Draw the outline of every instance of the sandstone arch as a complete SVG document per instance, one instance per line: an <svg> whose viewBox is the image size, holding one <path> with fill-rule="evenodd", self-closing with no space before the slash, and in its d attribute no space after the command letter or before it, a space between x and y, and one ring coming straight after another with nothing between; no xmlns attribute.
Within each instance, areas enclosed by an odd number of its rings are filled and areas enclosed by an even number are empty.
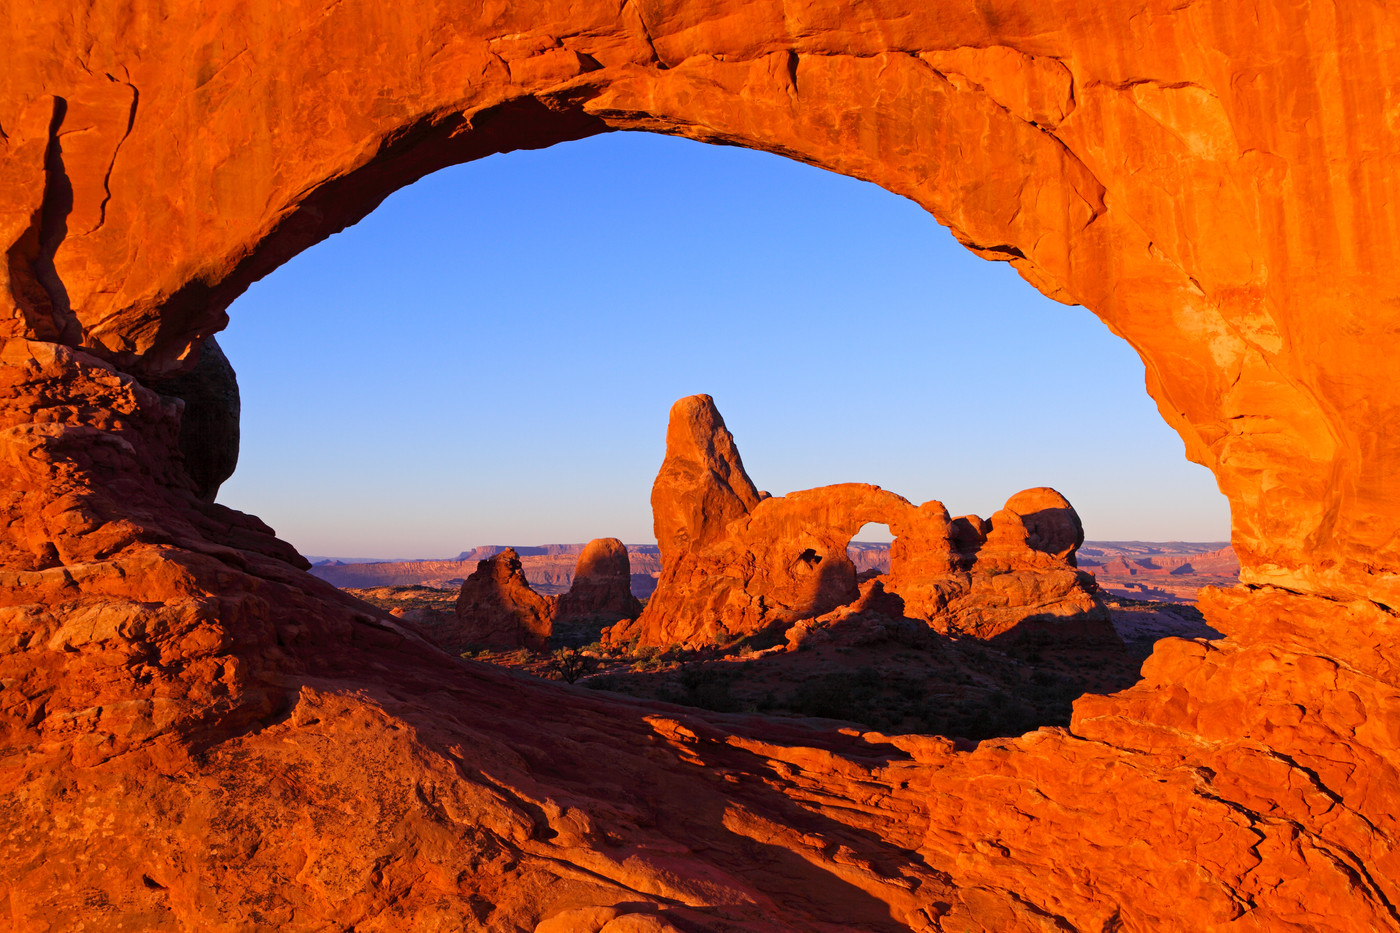
<svg viewBox="0 0 1400 933"><path fill-rule="evenodd" d="M893 492L869 484L843 483L772 496L759 491L744 469L735 440L708 394L679 399L670 409L666 453L651 492L654 528L662 555L661 575L643 612L604 631L608 642L655 648L727 645L741 638L762 641L778 637L798 621L826 627L819 617L873 599L892 618L915 619L944 634L953 630L979 638L1013 641L1015 628L1027 631L1049 625L1052 642L1071 632L1097 643L1119 643L1106 609L1094 598L1092 583L1078 572L1074 554L1085 538L1074 507L1056 491L1042 486L1017 493L989 520L967 515L953 520L942 503L934 499L917 506ZM853 537L867 523L885 524L892 534L888 570L878 581L878 595L859 585L856 566L847 552Z"/></svg>
<svg viewBox="0 0 1400 933"><path fill-rule="evenodd" d="M1388 93L1400 27L1381 4L1097 4L995 0L973 4L577 3L234 3L191 6L6 2L0 9L8 66L0 75L0 338L6 533L0 540L5 826L4 880L17 923L68 925L99 910L130 923L428 923L443 912L482 925L544 921L592 929L644 902L664 921L817 929L824 922L933 930L942 916L985 928L1216 929L1235 922L1275 928L1396 929L1395 615L1400 562L1396 350L1396 128ZM142 385L178 373L248 281L368 211L388 192L443 164L623 127L762 148L870 180L919 202L982 256L1009 260L1045 294L1088 306L1141 353L1159 409L1229 496L1245 588L1212 596L1210 615L1229 641L1162 645L1141 685L1112 698L1080 700L1072 727L963 752L935 740L869 738L826 753L801 746L840 740L652 716L579 694L541 691L429 656L406 634L295 570L297 558L256 520L201 502L177 455L179 405ZM666 774L677 822L660 826L634 789L653 782L648 767ZM574 738L543 753L522 736L521 708L536 710L529 729ZM279 804L327 842L289 864L300 839ZM516 711L466 722L426 700L442 693L464 709ZM380 820L346 819L328 804L349 792ZM759 846L783 868L745 881ZM614 763L614 780L587 767L598 755Z"/></svg>

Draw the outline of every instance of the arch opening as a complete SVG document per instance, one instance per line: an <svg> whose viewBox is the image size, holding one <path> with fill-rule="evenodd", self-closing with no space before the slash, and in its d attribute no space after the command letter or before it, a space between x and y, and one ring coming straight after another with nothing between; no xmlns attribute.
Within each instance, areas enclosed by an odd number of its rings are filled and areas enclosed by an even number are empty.
<svg viewBox="0 0 1400 933"><path fill-rule="evenodd" d="M645 495L661 450L658 417L677 397L704 390L718 397L764 482L795 489L854 479L876 482L915 498L999 503L1013 490L1048 483L1063 488L1104 538L1219 539L1229 512L1205 472L1187 463L1141 388L1141 364L1121 341L1087 315L1041 300L1002 265L981 262L955 243L921 210L872 186L753 151L711 147L654 134L614 133L539 151L496 156L429 177L394 196L371 216L260 282L231 309L234 324L219 336L239 370L248 413L242 462L220 499L264 516L308 554L342 558L440 558L486 544L536 545L608 533L639 544L651 536ZM565 515L586 499L598 502L593 517L561 528L519 524L536 514ZM471 513L460 496L411 498L411 491L469 487L492 491ZM432 531L431 540L383 537L395 517ZM506 219L488 228L462 223L462 203ZM836 377L816 406L807 395L814 370ZM339 520L324 534L309 534L312 507ZM1037 390L1036 384L1068 381L1077 387L1067 400ZM315 414L287 429L289 397ZM341 480L352 463L366 479L357 489ZM855 439L834 436L832 424L858 425ZM584 238L562 218L589 218ZM334 508L351 497L363 504L361 514ZM392 507L375 509L376 494L394 497ZM351 417L335 426L327 416L342 409ZM669 202L676 222L658 229ZM852 313L879 310L853 328ZM576 411L570 400L582 391L588 407ZM371 524L382 538L351 533Z"/></svg>
<svg viewBox="0 0 1400 933"><path fill-rule="evenodd" d="M337 244L339 239L360 241L348 254L353 258L356 249L374 251L382 265L390 265L397 270L391 291L358 275L358 270L372 266L370 262L347 261L345 255L324 259L309 253L304 261L310 265L311 290L280 300L267 296L273 279L252 289L248 298L232 308L233 326L224 335L233 355L246 360L250 351L269 346L304 347L310 340L288 339L289 329L281 330L281 337L239 337L244 316L283 310L277 325L284 329L309 313L317 321L310 328L321 333L336 366L352 375L342 384L362 393L350 399L337 399L329 377L320 377L324 402L318 400L316 408L331 411L347 407L363 420L367 411L409 411L417 407L432 411L432 406L406 404L405 401L389 402L380 409L372 408L374 392L385 391L393 380L403 376L391 363L390 378L375 380L373 358L346 366L346 358L355 351L350 334L355 328L349 308L358 299L373 305L380 294L387 300L392 294L399 302L422 308L445 304L427 292L414 292L416 283L427 279L430 266L459 269L458 274L486 293L469 302L458 301L447 316L429 315L418 334L434 334L429 342L415 334L405 345L417 348L413 352L427 355L425 343L457 345L463 358L469 357L458 369L468 369L474 361L484 363L490 356L526 360L543 345L549 366L561 359L558 347L578 354L585 354L580 348L592 346L583 339L583 330L555 318L553 326L561 328L563 335L556 347L550 348L549 326L540 326L549 320L528 306L531 302L552 302L563 307L563 297L572 295L576 318L586 322L584 326L608 333L610 341L620 340L616 326L609 327L610 309L613 319L620 317L622 327L645 329L655 322L625 306L620 311L604 307L598 299L590 298L576 280L590 263L600 261L601 253L573 245L580 254L577 259L569 255L570 245L577 241L567 235L554 237L547 236L548 226L533 228L534 238L517 234L519 239L535 242L528 250L534 256L535 274L533 277L512 275L508 264L475 257L470 264L465 260L461 243L451 242L441 245L423 242L422 231L450 224L460 201L439 194L428 199L432 206L425 216L414 217L414 211L398 209L393 200L380 210L390 213L388 226L370 234L368 228L378 222L372 214L365 230L352 228L327 245ZM817 279L804 289L794 285L792 279L764 283L758 276L760 263L751 263L742 279L731 273L747 243L740 243L727 260L707 259L709 268L732 270L711 291L680 296L677 306L657 313L674 313L691 318L715 319L714 308L725 291L731 296L731 302L745 306L729 318L719 318L713 329L733 333L742 324L750 329L761 327L751 306L766 303L765 313L777 318L777 326L769 330L773 338L763 341L766 354L777 355L779 364L792 364L792 377L782 368L767 382L768 391L777 396L774 413L766 419L767 427L781 426L783 421L793 422L793 410L810 400L805 388L791 398L771 388L783 384L800 385L800 375L813 367L850 368L850 360L888 341L882 335L891 331L926 337L912 324L909 315L889 312L866 334L846 335L844 348L838 340L834 349L831 341L790 335L786 342L781 339L783 329L806 323L819 333L828 328L828 322L849 321L849 308L857 302L862 289L872 289L871 280L883 277L898 282L905 292L888 291L882 300L892 307L909 304L932 273L924 268L917 268L912 275L897 275L899 265L914 266L920 250L929 249L929 240L920 238L901 252L890 244L895 236L907 236L920 225L928 231L938 232L927 216L911 204L899 211L881 213L861 201L872 188L840 177L821 174L793 166L809 176L815 176L815 192L781 175L760 169L758 185L780 190L784 199L780 206L795 210L795 204L836 200L836 207L855 212L855 219L846 225L861 230L861 239L872 240L871 229L883 224L895 227L894 235L862 250L855 250L848 238L833 252L829 245L817 259L800 270ZM903 407L900 396L911 391L912 379L894 374L900 367L887 346L880 387L886 394L873 398L865 388L873 383L857 370L841 393L855 395L854 404L843 411L832 398L822 399L826 418L862 424L862 431L881 438L886 454L863 462L842 446L825 439L818 445L809 444L788 461L802 461L798 471L789 473L785 486L858 478L877 465L883 472L873 477L904 491L913 486L923 498L944 491L925 484L929 481L922 476L918 485L899 472L891 470L891 450L904 450L908 461L938 464L936 474L941 481L955 487L962 497L1006 497L1005 485L1029 486L1045 480L1041 474L1024 471L1013 479L1001 477L1002 491L990 492L996 488L994 479L979 477L987 481L981 492L970 486L967 470L961 476L947 468L935 442L923 447L901 448L907 438L918 433L907 428L908 414L901 409L936 408L935 398L944 397L959 383L973 383L982 371L983 366L956 367L958 359L974 360L994 356L997 349L1005 359L1008 347L1003 336L995 339L1003 345L972 344L945 354L940 375L925 401L906 400ZM660 699L687 700L722 708L725 706L821 715L833 708L820 697L850 692L847 679L872 666L890 662L874 659L864 665L843 665L827 662L830 669L819 675L832 689L786 680L779 674L778 682L789 685L755 693L743 684L740 672L755 667L774 667L782 659L755 662L754 654L784 647L783 631L771 631L756 637L737 639L723 647L728 659L723 665L689 648L632 658L628 673L610 672L607 663L589 681L596 684L626 685L631 674L646 674L640 692ZM492 532L478 532L479 539L456 537L440 550L457 555L459 567L435 566L453 563L440 558L425 570L425 561L400 561L420 565L412 571L429 575L410 581L402 576L386 576L383 581L393 586L424 585L426 582L449 585L442 595L364 592L371 573L378 573L378 563L337 568L322 567L313 572L346 585L347 580L359 580L353 587L385 608L406 609L411 619L432 621L450 618L455 599L454 590L471 571L461 559L479 546L511 544L520 552L530 583L544 596L558 596L567 589L568 573L572 568L573 555L550 559L530 551L543 551L546 544L566 543L570 538L579 541L614 532L614 528L601 522L574 534L513 531L509 525ZM965 738L989 738L986 730L1064 722L1069 712L1064 697L1052 702L1035 696L1035 687L1053 687L1062 693L1070 689L1065 684L1078 682L1042 672L1039 675L1047 683L1028 687L1008 673L1001 688L971 691L978 701L993 708L993 713L972 713L969 704L954 704L961 712L953 719L921 714L885 690L879 696L885 712L876 711L877 704L849 708L845 718L860 718L875 728L902 727L919 731L962 730ZM946 300L955 295L963 306L976 308L975 312L961 311L946 316L948 328L940 333L927 332L926 343L949 346L969 343L977 331L986 331L988 323L975 317L1013 320L1016 316L1055 315L1055 327L1032 329L1017 344L1028 359L1042 358L1055 328L1067 328L1068 314L1056 305L1041 302L1034 312L1014 307L1010 295L1029 291L1013 279L1006 285L1006 276L980 275L968 286L954 286L952 273L941 278L941 294ZM544 416L534 414L543 404L540 394L530 395L528 384L532 381L529 372L515 381L503 381L496 369L491 379L468 375L462 382L433 385L431 382L415 383L413 391L420 398L464 397L457 386L468 390L464 395L473 402L485 403L456 406L453 416L457 420L456 435L468 436L480 443L481 437L517 438L523 417L534 421L544 420ZM1045 421L1058 420L1063 425L1081 419L1056 414L1053 406L1041 414L1016 420L1010 414L999 414L994 420L976 414L975 405L972 419L964 419L961 413L940 412L940 430L960 435L961 443L981 450L984 460L993 463L1013 463L1019 458L1009 451L998 453L994 443L999 435L1014 448L1016 434L1028 439L1025 443L1040 444L1031 460L1064 471L1072 458L1061 458L1054 451L1056 431L1044 429ZM638 217L654 216L660 205L674 198L674 184L689 179L692 183L700 174L696 167L705 163L694 158L687 160L685 152L701 153L716 151L667 137L640 137L651 148L643 147L648 158L659 158L664 166L668 157L673 163L666 170L674 183L669 189L658 173L648 180L651 184L649 199L623 212L617 223L608 228L609 218L601 216L604 199L596 198L559 210L572 216L589 216L593 228L603 227L613 237L619 227L636 222ZM460 464L466 457L443 452L404 456L415 429L403 427L403 419L392 427L397 447L384 465L369 473L390 494L406 486L413 489L431 489L434 484L421 478L424 463ZM1014 671L1015 662L1034 666L1037 661L1018 660L1008 653L969 648L948 655L931 667L928 676L954 679L965 676L957 665L975 663L1005 672ZM353 494L330 477L357 457L373 457L373 452L360 449L353 457L349 450L327 455L323 465L300 471L315 478L322 489L334 489L341 499L355 497L361 509L372 512L375 486L372 481L368 493ZM625 352L604 357L603 366L615 367L614 372L634 372L623 367L624 356L644 357L650 353L665 359L669 366L676 353L665 342L667 339L680 343L681 348L692 349L700 339L692 330L687 341L678 341L674 332L669 336L655 332L648 334L649 341L628 342ZM697 249L700 238L716 238L714 225L701 225L701 230L676 245L668 256L676 267L667 269L660 276L642 276L644 286L656 290L659 280L699 281L705 277L705 263L685 269L675 262L677 255ZM687 204L702 201L717 215L738 214L733 202L754 198L753 184L729 201L717 201L719 188L733 185L738 173L730 170L718 173L692 201L675 210L686 217L692 209L695 216L704 215L698 208L688 208ZM409 541L354 553L352 548L325 545L306 549L321 558L434 557ZM618 182L614 176L589 185L585 180L585 168L562 167L564 177L558 184L549 185L536 179L547 191L543 198L561 198L563 188L598 189L615 198ZM493 652L467 642L458 646L475 656L516 663L545 674L549 661L544 657L524 657L513 650ZM518 155L507 156L463 168L463 176L469 172L486 172L490 177L476 183L494 191L509 191L511 187L501 182L507 176L506 163ZM770 223L766 236L791 235L791 230L811 226L819 216L834 209L830 205ZM775 460L774 444L751 430L742 438L751 463L762 463L766 473ZM563 270L553 276L560 283L552 286L537 285L550 277L540 268L541 245L564 251ZM651 480L645 456L636 456L630 465L630 494L637 501ZM540 435L552 435L550 442L557 449L579 436L578 429L598 432L598 420L587 421L553 433L548 429L538 431ZM821 555L813 548L797 549L795 560L815 576L830 575L840 569L820 566ZM851 278L860 264L884 251L885 262L877 267L876 275L839 289L840 277ZM497 278L506 282L527 282L529 288L538 287L539 295L522 294L519 285L512 285L516 292L490 289L489 278L483 278L477 270L489 264ZM564 487L575 500L595 497L573 477L537 485ZM966 260L956 271L964 274L970 268L985 273L990 268L951 244L951 255ZM620 138L574 142L567 148L589 147L615 158L617 149L608 144ZM593 634L581 636L573 631L567 639L557 639L560 646L586 647L597 639L596 626ZM623 246L622 251L645 263L661 264L661 258L644 252L645 246ZM643 578L633 592L645 600L660 568L639 575ZM394 334L367 341L377 355L392 349L396 344ZM894 409L896 416L872 427L868 422L871 408ZM802 422L777 432L779 445L803 434ZM638 524L637 534L624 535L630 544L650 546L650 535ZM335 312L332 315L317 312L308 298L320 288L322 301ZM421 254L417 259L405 252L392 253L392 244L413 242ZM1024 395L1025 389L996 394L982 393L1005 407L1017 391ZM393 475L405 460L410 462L409 475L418 479L405 483ZM557 396L573 396L567 375L552 388ZM510 457L508 442L489 442L493 455ZM561 161L551 161L547 153L530 154L529 158L550 164L554 171L561 171ZM1096 352L1080 350L1080 370L1091 372L1090 362ZM742 171L752 171L754 161L779 161L745 152L746 163ZM635 386L645 381L645 373L654 376L658 369L642 370L639 375L621 381ZM729 370L739 370L739 366L719 366L725 379L742 389L742 381L734 379ZM361 440L366 436L363 421L359 430L338 429L344 436ZM997 429L974 434L977 420L997 422ZM271 368L282 374L296 369L289 357ZM756 215L766 210L778 214L772 199L752 207ZM462 484L490 488L492 480L460 482L450 487L458 490ZM432 421L417 422L417 430L424 435L432 435ZM465 412L485 411L486 416L475 423L468 422ZM1134 678L1123 672L1111 686L1127 686ZM1098 390L1099 396L1118 398L1127 393L1111 389ZM425 368L441 374L451 371L445 361ZM451 531L455 535L473 534L467 521ZM994 332L1004 334L1016 330L1009 325L992 325ZM287 491L287 497L307 501L306 492ZM797 248L776 255L783 262L791 259ZM596 172L601 159L595 155L586 169ZM631 287L632 297L645 296L647 288ZM786 305L773 307L774 296L787 296ZM725 676L714 680L719 675L683 672L722 670ZM401 519L410 509L383 510L400 513L399 525L412 524ZM748 397L762 398L764 390L749 388ZM619 289L611 289L607 298L616 306ZM605 409L617 417L618 410L636 414L637 408ZM458 317L466 323L454 331L450 317ZM1131 370L1137 363L1129 358L1119 372ZM286 456L286 445L273 445L279 457ZM654 427L647 434L652 445L659 439ZM519 308L527 323L516 323L513 318ZM1070 339L1088 340L1088 329L1079 328L1079 337ZM264 307L243 308L256 300L267 302ZM906 709L907 715L891 718L892 710ZM241 478L236 475L230 489L237 493ZM610 251L618 249L617 240L607 237ZM818 266L827 266L824 276L810 271ZM784 343L796 343L795 349L783 354ZM904 687L901 696L915 694L912 685ZM759 357L751 352L741 362L757 361ZM253 510L269 515L269 508L254 505ZM737 215L732 224L743 224L747 215ZM440 509L443 496L434 496L434 508ZM579 380L586 369L570 370ZM541 449L526 442L528 450L536 454ZM629 167L628 172L644 171L635 163ZM911 685L917 678L912 673L904 677ZM316 384L318 377L307 375L308 384ZM475 502L455 492L469 506ZM588 163L587 154L573 162ZM917 371L909 360L902 367ZM841 249L848 251L843 261L838 257ZM743 296L743 285L755 296ZM996 473L996 469L982 468L981 473ZM745 413L725 405L742 418ZM250 427L256 423L256 413L249 420ZM477 306L488 305L490 310L480 311ZM597 480L597 471L585 475ZM588 450L583 443L572 449ZM245 376L245 384L258 376ZM516 509L516 517L529 511ZM628 283L622 282L622 291L628 291ZM1020 697L1013 703L1003 697ZM878 198L893 200L876 191ZM371 320L370 328L382 326ZM639 559L635 547L631 557ZM1148 405L1145 398L1140 399L1143 407ZM528 470L516 469L517 473L528 473ZM380 527L388 527L380 517ZM831 653L842 660L847 656ZM528 205L520 211L530 213ZM581 457L568 458L577 463ZM890 536L886 525L885 538Z"/></svg>
<svg viewBox="0 0 1400 933"><path fill-rule="evenodd" d="M867 579L890 570L889 550L893 537L888 524L877 522L867 522L852 537L847 546L847 553L856 570L858 581L863 577Z"/></svg>
<svg viewBox="0 0 1400 933"><path fill-rule="evenodd" d="M1378 6L1151 4L1121 11L1004 0L962 5L632 4L176 4L155 18L63 0L35 7L10 46L0 143L10 314L4 315L6 487L11 519L4 543L6 760L15 766L12 823L36 830L9 864L13 923L53 929L90 925L95 904L115 924L203 928L251 917L294 917L308 925L451 920L527 929L610 923L884 928L1061 926L1078 929L1318 925L1374 930L1396 925L1387 787L1395 737L1378 728L1394 705L1394 606L1400 605L1396 519L1395 275L1386 248L1397 176L1377 153L1396 148L1380 77L1394 72L1395 25ZM170 453L177 406L128 379L169 376L244 285L424 171L485 152L623 128L653 129L777 152L878 183L923 205L978 254L1011 261L1044 292L1089 306L1141 352L1160 411L1235 504L1233 535L1249 585L1210 597L1232 638L1162 647L1142 688L1081 703L1072 734L1050 730L973 755L938 741L813 733L757 721L662 715L412 653L413 639L288 566L295 561L257 521L200 500ZM86 828L101 825L107 871L82 873ZM994 354L977 389L1002 374ZM977 455L954 438L947 457ZM825 430L849 440L851 421Z"/></svg>

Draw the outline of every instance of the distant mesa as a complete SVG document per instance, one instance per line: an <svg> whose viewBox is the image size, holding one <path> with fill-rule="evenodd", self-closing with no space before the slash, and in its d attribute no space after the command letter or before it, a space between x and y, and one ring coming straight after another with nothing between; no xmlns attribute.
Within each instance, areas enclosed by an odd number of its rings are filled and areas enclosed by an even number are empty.
<svg viewBox="0 0 1400 933"><path fill-rule="evenodd" d="M1201 586L1231 587L1238 583L1240 564L1232 546L1218 542L1201 544L1177 542L1159 543L1135 542L1092 542L1080 550L1079 564L1094 574L1100 587L1113 595L1157 602L1194 603Z"/></svg>
<svg viewBox="0 0 1400 933"><path fill-rule="evenodd" d="M1076 568L1075 553L1083 541L1083 528L1070 502L1051 488L1035 488L1018 493L987 521L977 516L951 517L939 501L916 505L875 485L846 483L775 496L761 495L745 471L735 442L709 395L681 399L672 408L667 433L667 453L652 490L654 522L662 565L658 586L640 617L609 629L607 640L651 646L702 646L755 636L777 637L796 623L819 618L857 604L902 619L916 620L937 631L1004 640L1047 629L1056 637L1115 642L1110 614L1095 596L1093 578ZM893 534L888 572L860 574L849 552L851 537L867 523L887 524Z"/></svg>
<svg viewBox="0 0 1400 933"><path fill-rule="evenodd" d="M591 540L579 553L569 589L558 597L536 593L524 573L521 556L513 548L493 548L462 583L455 612L457 622L436 634L451 645L490 648L528 648L539 651L549 648L556 624L563 627L584 623L594 623L594 635L603 626L637 617L643 607L630 590L632 575L627 547L616 537ZM571 546L559 546L550 556L568 556Z"/></svg>
<svg viewBox="0 0 1400 933"><path fill-rule="evenodd" d="M460 561L480 561L499 554L508 549L515 550L519 557L559 556L572 557L580 553L583 546L574 544L548 544L539 546L523 546L491 545L479 546L460 553L456 559Z"/></svg>
<svg viewBox="0 0 1400 933"><path fill-rule="evenodd" d="M454 559L427 560L364 561L344 558L312 565L311 573L340 588L372 588L386 586L423 585L442 588L456 587L475 570L479 561L507 550L507 545L488 545L465 550ZM528 546L510 545L520 559L525 577L536 591L548 595L561 595L572 584L576 563L587 545L578 543ZM640 599L652 593L660 570L659 549L654 545L626 545L632 574L630 591Z"/></svg>

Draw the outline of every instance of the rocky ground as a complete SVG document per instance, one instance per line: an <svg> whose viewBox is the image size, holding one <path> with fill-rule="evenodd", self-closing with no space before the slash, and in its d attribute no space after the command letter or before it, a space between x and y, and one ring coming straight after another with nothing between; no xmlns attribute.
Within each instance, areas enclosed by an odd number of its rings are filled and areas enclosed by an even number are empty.
<svg viewBox="0 0 1400 933"><path fill-rule="evenodd" d="M1131 655L1140 663L1150 655L1154 644L1162 638L1170 637L1211 640L1221 638L1222 634L1207 624L1201 612L1195 605L1174 600L1166 601L1151 601L1116 595L1110 592L1104 594L1105 602L1111 612L1115 629Z"/></svg>
<svg viewBox="0 0 1400 933"><path fill-rule="evenodd" d="M556 631L548 653L526 649L492 650L470 645L452 645L462 657L495 664L539 677L570 681L594 689L717 711L842 720L881 732L935 734L971 740L1022 734L1043 725L1068 725L1073 701L1084 693L1110 694L1138 682L1141 664L1161 637L1218 639L1195 606L1108 596L1106 600L1123 646L1065 646L1033 641L1000 648L972 638L947 637L912 627L892 627L857 644L816 644L797 650L748 642L699 649L604 646L598 642L601 624L578 623ZM450 619L457 591L405 585L348 591L431 631Z"/></svg>

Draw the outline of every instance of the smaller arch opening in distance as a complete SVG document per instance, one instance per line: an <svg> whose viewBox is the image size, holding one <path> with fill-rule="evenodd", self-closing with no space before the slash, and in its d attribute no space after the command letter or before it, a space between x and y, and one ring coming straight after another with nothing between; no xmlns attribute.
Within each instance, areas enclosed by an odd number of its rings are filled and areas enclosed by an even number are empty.
<svg viewBox="0 0 1400 933"><path fill-rule="evenodd" d="M855 568L858 580L867 575L874 573L887 573L889 569L889 551L893 536L887 525L872 522L866 524L859 529L847 545L847 553Z"/></svg>

